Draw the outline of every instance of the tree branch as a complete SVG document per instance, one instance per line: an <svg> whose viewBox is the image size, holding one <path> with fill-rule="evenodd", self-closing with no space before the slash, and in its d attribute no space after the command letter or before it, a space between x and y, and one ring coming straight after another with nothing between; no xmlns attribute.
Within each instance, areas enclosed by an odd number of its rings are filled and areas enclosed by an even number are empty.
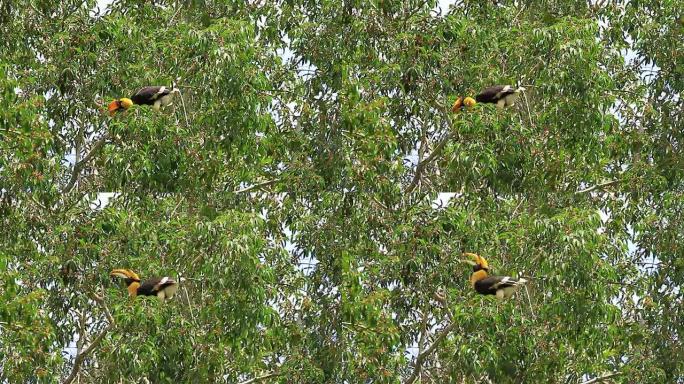
<svg viewBox="0 0 684 384"><path fill-rule="evenodd" d="M78 353L74 361L74 365L69 376L61 384L71 384L79 374L82 364L86 358L100 343L107 334L114 326L114 320L103 298L93 293L90 296L102 309L108 321L108 325L103 329L87 347Z"/></svg>
<svg viewBox="0 0 684 384"><path fill-rule="evenodd" d="M383 209L387 211L393 212L393 210L389 209L386 205L379 201L375 196L371 195L371 200L378 206Z"/></svg>
<svg viewBox="0 0 684 384"><path fill-rule="evenodd" d="M80 177L80 173L85 166L96 154L104 145L108 139L110 135L106 134L94 143L90 151L83 159L77 161L74 166L71 177L68 183L62 191L63 194L69 193L73 188Z"/></svg>
<svg viewBox="0 0 684 384"><path fill-rule="evenodd" d="M276 377L282 375L282 373L278 372L270 372L270 373L250 379L239 383L240 384L251 384L260 382L269 378Z"/></svg>
<svg viewBox="0 0 684 384"><path fill-rule="evenodd" d="M428 312L426 311L425 310L422 316L421 327L420 337L418 343L418 353L419 357L420 355L423 351L423 347L425 344L425 340L427 336L427 332Z"/></svg>
<svg viewBox="0 0 684 384"><path fill-rule="evenodd" d="M587 193L599 189L619 183L621 181L616 179L617 180L613 180L595 185L591 187L581 190L575 192L576 195Z"/></svg>
<svg viewBox="0 0 684 384"><path fill-rule="evenodd" d="M271 180L256 184L253 185L242 189L233 191L232 193L237 194L248 192L253 190L272 185L281 180L279 179L273 179L275 180Z"/></svg>
<svg viewBox="0 0 684 384"><path fill-rule="evenodd" d="M454 134L450 134L442 140L438 144L429 156L418 163L415 173L414 178L406 189L404 193L407 194L411 193L417 186L419 182L425 167L439 156L446 145L454 136Z"/></svg>
<svg viewBox="0 0 684 384"><path fill-rule="evenodd" d="M422 365L427 357L432 354L442 341L459 323L453 322L443 329L432 344L417 356L415 364L415 367L411 376L403 384L413 384L420 374L422 369Z"/></svg>
<svg viewBox="0 0 684 384"><path fill-rule="evenodd" d="M581 384L590 384L602 382L607 379L618 376L622 374L621 372L614 372L601 376L582 382Z"/></svg>

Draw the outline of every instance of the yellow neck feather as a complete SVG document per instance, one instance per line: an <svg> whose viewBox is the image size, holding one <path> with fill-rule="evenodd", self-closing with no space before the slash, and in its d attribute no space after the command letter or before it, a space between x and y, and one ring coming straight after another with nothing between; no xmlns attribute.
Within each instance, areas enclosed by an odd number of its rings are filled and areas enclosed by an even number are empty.
<svg viewBox="0 0 684 384"><path fill-rule="evenodd" d="M128 285L127 290L128 288L129 296L132 297L136 297L137 295L137 290L140 285L140 283L138 282L132 282L132 283Z"/></svg>
<svg viewBox="0 0 684 384"><path fill-rule="evenodd" d="M487 272L484 270L479 270L477 271L472 273L470 280L472 286L473 285L476 284L474 283L485 278L488 276Z"/></svg>

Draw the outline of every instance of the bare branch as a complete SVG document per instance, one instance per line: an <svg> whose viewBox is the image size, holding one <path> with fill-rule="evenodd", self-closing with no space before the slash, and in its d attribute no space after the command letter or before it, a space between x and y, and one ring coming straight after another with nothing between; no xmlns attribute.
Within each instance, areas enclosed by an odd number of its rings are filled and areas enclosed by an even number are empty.
<svg viewBox="0 0 684 384"><path fill-rule="evenodd" d="M196 324L196 322L194 314L192 307L193 307L193 303L191 301L187 290L185 286L182 287L185 294L186 299L188 303L188 307L191 315L191 317L193 324Z"/></svg>
<svg viewBox="0 0 684 384"><path fill-rule="evenodd" d="M71 177L68 183L62 191L63 194L69 193L72 190L79 178L82 170L86 165L97 153L104 145L108 139L110 135L106 134L96 141L92 147L89 153L82 159L76 162L73 168Z"/></svg>
<svg viewBox="0 0 684 384"><path fill-rule="evenodd" d="M80 371L82 364L88 355L91 354L104 338L107 334L114 326L114 320L103 298L93 293L90 296L102 309L108 321L108 325L98 334L88 346L81 351L79 351L74 361L74 364L70 374L61 384L71 384L77 377Z"/></svg>
<svg viewBox="0 0 684 384"><path fill-rule="evenodd" d="M404 18L404 25L406 25L406 22L420 11L427 3L427 1L423 1L422 3L410 11Z"/></svg>
<svg viewBox="0 0 684 384"><path fill-rule="evenodd" d="M423 316L422 314L421 329L420 338L418 344L418 351L419 355L421 354L423 350L423 346L425 345L425 340L427 336L428 311L424 311Z"/></svg>
<svg viewBox="0 0 684 384"><path fill-rule="evenodd" d="M411 376L403 384L413 384L420 374L422 369L422 366L426 358L434 352L439 345L458 324L457 322L453 322L442 330L431 345L418 355L417 359L416 357L415 367Z"/></svg>
<svg viewBox="0 0 684 384"><path fill-rule="evenodd" d="M515 217L517 213L519 208L520 208L524 201L524 200L522 197L519 202L515 208L512 214L511 213L511 217Z"/></svg>
<svg viewBox="0 0 684 384"><path fill-rule="evenodd" d="M184 99L182 94L179 89L178 92L180 97L184 115L186 124L186 127L189 127L189 121L186 108L184 101ZM181 9L179 6L179 10ZM176 13L177 15L177 12ZM174 16L175 18L175 15Z"/></svg>
<svg viewBox="0 0 684 384"><path fill-rule="evenodd" d="M282 373L278 372L273 372L260 376L244 381L238 384L250 384L257 383L270 378L275 377L282 375Z"/></svg>
<svg viewBox="0 0 684 384"><path fill-rule="evenodd" d="M405 191L405 195L411 193L417 186L419 182L425 167L439 156L448 142L456 135L450 134L442 140L438 144L429 156L419 162L416 168L415 174L413 179Z"/></svg>
<svg viewBox="0 0 684 384"><path fill-rule="evenodd" d="M389 209L386 205L381 202L373 195L371 195L371 199L376 205L385 210L388 211L392 212L394 210Z"/></svg>
<svg viewBox="0 0 684 384"><path fill-rule="evenodd" d="M601 376L582 382L581 384L590 384L599 383L604 381L610 378L618 376L622 374L621 372L613 372L608 374Z"/></svg>
<svg viewBox="0 0 684 384"><path fill-rule="evenodd" d="M591 192L595 190L604 188L608 186L614 185L620 182L620 180L615 179L617 180L613 180L595 185L591 187L578 191L575 192L576 195Z"/></svg>
<svg viewBox="0 0 684 384"><path fill-rule="evenodd" d="M346 322L342 322L341 325L346 328L350 330L357 331L359 330L367 332L372 332L380 334L383 331L369 327L362 324L356 323ZM280 285L288 285L280 283ZM290 284L289 286L292 287Z"/></svg>
<svg viewBox="0 0 684 384"><path fill-rule="evenodd" d="M239 190L234 191L231 193L238 194L248 192L257 189L272 185L281 180L279 179L273 179L275 180L271 180L256 184Z"/></svg>
<svg viewBox="0 0 684 384"><path fill-rule="evenodd" d="M532 304L530 295L529 290L527 285L524 286L528 301L530 312L533 318L536 318L535 312L534 312Z"/></svg>

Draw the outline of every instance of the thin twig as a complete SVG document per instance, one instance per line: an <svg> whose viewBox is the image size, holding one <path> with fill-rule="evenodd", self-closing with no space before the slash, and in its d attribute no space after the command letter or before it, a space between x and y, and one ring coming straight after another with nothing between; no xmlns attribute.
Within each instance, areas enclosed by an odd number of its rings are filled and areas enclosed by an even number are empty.
<svg viewBox="0 0 684 384"><path fill-rule="evenodd" d="M446 145L455 135L450 133L449 135L439 142L439 143L428 157L419 162L416 168L415 174L413 179L405 191L405 194L409 194L415 189L419 182L423 171L425 167L439 156Z"/></svg>
<svg viewBox="0 0 684 384"><path fill-rule="evenodd" d="M276 377L282 375L282 373L278 372L273 372L260 376L244 381L238 384L251 384L260 382L269 378Z"/></svg>
<svg viewBox="0 0 684 384"><path fill-rule="evenodd" d="M536 318L533 308L530 295L529 290L527 285L525 285L525 290L527 297L530 310L531 314L533 318Z"/></svg>
<svg viewBox="0 0 684 384"><path fill-rule="evenodd" d="M256 184L239 190L234 191L231 193L238 194L248 192L253 190L272 185L281 180L279 179L273 179L275 180L271 180Z"/></svg>
<svg viewBox="0 0 684 384"><path fill-rule="evenodd" d="M643 96L643 95L636 92L622 89L614 89L610 90L607 91L611 92L617 92L624 93L639 97Z"/></svg>
<svg viewBox="0 0 684 384"><path fill-rule="evenodd" d="M523 11L525 10L525 6L523 4L520 9L513 19L513 23L517 23L515 24L518 25L518 18Z"/></svg>
<svg viewBox="0 0 684 384"><path fill-rule="evenodd" d="M423 347L425 343L425 339L427 335L427 330L428 312L424 311L422 318L421 325L421 329L420 338L418 344L418 354L420 355L423 351Z"/></svg>
<svg viewBox="0 0 684 384"><path fill-rule="evenodd" d="M110 135L106 134L94 143L89 153L79 161L75 163L73 168L71 177L68 183L62 191L62 194L66 194L70 192L73 188L78 180L81 171L86 165L96 154L104 145L108 139Z"/></svg>
<svg viewBox="0 0 684 384"><path fill-rule="evenodd" d="M423 7L427 4L427 1L423 1L422 3L409 12L407 16L404 17L404 25L406 26L407 21L420 11L424 8Z"/></svg>
<svg viewBox="0 0 684 384"><path fill-rule="evenodd" d="M185 286L182 287L185 294L189 309L191 315L192 323L195 324L196 324L196 322L193 310L192 308L193 306L192 302L190 300L187 290Z"/></svg>
<svg viewBox="0 0 684 384"><path fill-rule="evenodd" d="M11 324L7 322L0 321L0 327L4 327L7 328L11 327L17 329L24 329L25 327L19 324L13 323Z"/></svg>
<svg viewBox="0 0 684 384"><path fill-rule="evenodd" d="M174 14L169 21L168 24L171 25L176 17L179 13L183 7L177 4L178 8Z"/></svg>
<svg viewBox="0 0 684 384"><path fill-rule="evenodd" d="M352 330L356 331L358 329L368 332L381 333L382 331L377 329L371 328L362 324L347 322L342 322L341 325L346 328ZM278 284L281 285L285 285L283 284Z"/></svg>
<svg viewBox="0 0 684 384"><path fill-rule="evenodd" d="M458 324L457 322L453 322L443 329L432 344L416 357L415 367L411 376L403 384L413 384L420 374L422 369L422 366L426 358L431 355L443 340Z"/></svg>
<svg viewBox="0 0 684 384"><path fill-rule="evenodd" d="M619 183L621 181L616 179L617 180L613 180L595 185L591 187L578 191L575 192L576 195L586 193L609 186Z"/></svg>
<svg viewBox="0 0 684 384"><path fill-rule="evenodd" d="M114 320L103 298L93 293L90 296L102 309L108 321L108 325L99 333L87 347L77 353L77 355L74 360L74 364L70 374L61 384L70 384L78 377L82 364L88 355L91 354L104 338L107 334L115 325Z"/></svg>
<svg viewBox="0 0 684 384"><path fill-rule="evenodd" d="M114 319L110 312L110 311L104 300L104 298L94 293L93 292L90 296L93 300L97 302L102 308L108 321L113 325L114 323Z"/></svg>
<svg viewBox="0 0 684 384"><path fill-rule="evenodd" d="M371 195L371 200L380 207L384 209L384 210L391 211L386 205L381 202L373 195Z"/></svg>
<svg viewBox="0 0 684 384"><path fill-rule="evenodd" d="M528 115L528 121L530 125L530 126L535 127L537 126L533 123L529 106L529 100L528 100L526 92L522 92L523 94L524 102Z"/></svg>
<svg viewBox="0 0 684 384"><path fill-rule="evenodd" d="M622 281L618 282L619 281L605 281L605 283L613 285L627 286L634 287L638 287L638 285L636 284L626 282Z"/></svg>
<svg viewBox="0 0 684 384"><path fill-rule="evenodd" d="M613 372L608 374L591 379L581 383L582 384L590 384L602 382L606 380L607 379L618 376L622 374L621 372Z"/></svg>
<svg viewBox="0 0 684 384"><path fill-rule="evenodd" d="M184 115L186 123L186 127L189 127L189 121L185 104L183 94L178 89L178 93L180 97Z"/></svg>
<svg viewBox="0 0 684 384"><path fill-rule="evenodd" d="M515 217L517 213L518 210L521 206L524 201L524 200L522 197L519 203L518 203L513 212L511 215L511 217Z"/></svg>
<svg viewBox="0 0 684 384"><path fill-rule="evenodd" d="M170 215L169 214L168 218L169 223L171 219L175 214L176 212L179 207L184 200L184 198L182 195L181 198L177 204L174 208Z"/></svg>
<svg viewBox="0 0 684 384"><path fill-rule="evenodd" d="M422 131L422 135L419 149L418 150L418 160L417 164L421 164L423 161L425 157L425 153L427 152L428 148L427 135L427 131L426 133L427 128L423 127L425 128Z"/></svg>

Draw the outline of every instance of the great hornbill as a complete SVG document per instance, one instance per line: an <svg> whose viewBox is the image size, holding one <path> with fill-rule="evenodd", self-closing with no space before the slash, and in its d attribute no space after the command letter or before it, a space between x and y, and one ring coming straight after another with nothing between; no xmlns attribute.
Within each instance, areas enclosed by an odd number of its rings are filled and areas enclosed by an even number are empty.
<svg viewBox="0 0 684 384"><path fill-rule="evenodd" d="M490 276L488 263L485 259L476 254L470 253L464 253L464 255L469 257L473 260L461 260L464 262L473 265L473 272L470 278L471 285L477 293L484 295L494 295L499 299L508 299L517 291L519 287L527 283L527 280L522 278L515 278L507 276Z"/></svg>
<svg viewBox="0 0 684 384"><path fill-rule="evenodd" d="M123 278L127 285L127 289L130 297L135 297L139 295L148 296L157 296L160 300L171 299L178 289L178 283L169 277L156 277L148 279L142 282L136 273L127 269L115 269L111 271L110 276L115 277Z"/></svg>
<svg viewBox="0 0 684 384"><path fill-rule="evenodd" d="M143 105L151 105L157 111L162 107L164 107L172 103L174 95L181 92L177 88L162 86L146 86L137 91L134 95L129 98L122 98L114 100L108 106L109 113L112 115L119 111L125 111L134 104Z"/></svg>
<svg viewBox="0 0 684 384"><path fill-rule="evenodd" d="M508 85L495 85L487 88L480 92L475 98L476 101L480 103L489 103L496 104L500 108L509 107L514 105L518 98L520 93L526 90L522 87L513 88L515 87Z"/></svg>

